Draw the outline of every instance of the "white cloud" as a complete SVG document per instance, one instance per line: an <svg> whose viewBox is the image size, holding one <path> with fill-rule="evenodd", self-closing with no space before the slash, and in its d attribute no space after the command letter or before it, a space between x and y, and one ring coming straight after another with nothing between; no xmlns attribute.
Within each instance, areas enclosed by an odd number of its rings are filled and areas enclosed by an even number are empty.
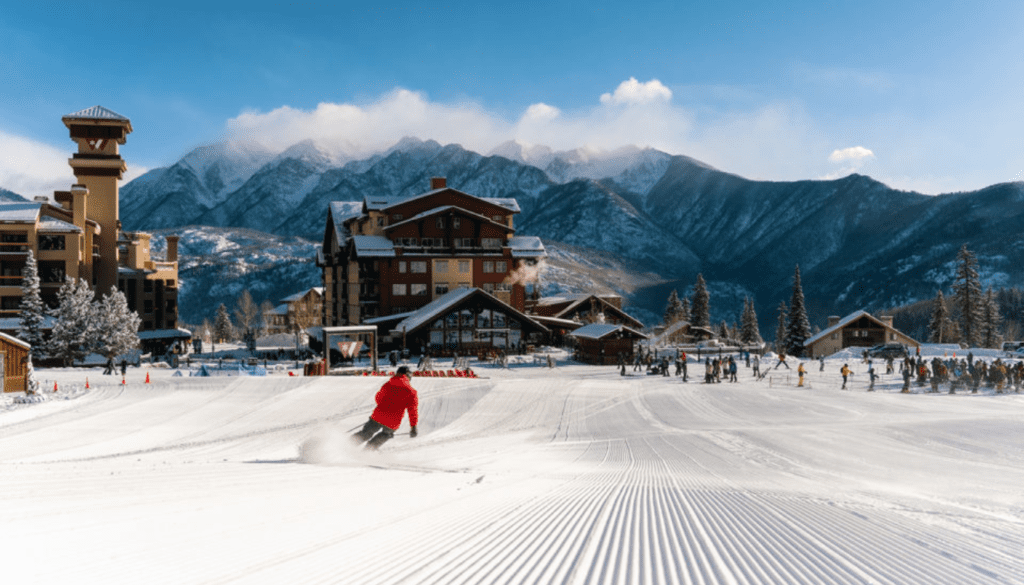
<svg viewBox="0 0 1024 585"><path fill-rule="evenodd" d="M0 187L10 190L30 199L39 195L52 196L54 190L68 189L75 180L67 161L73 153L71 149L62 150L34 140L0 131L0 142L3 146L3 156L0 156Z"/></svg>
<svg viewBox="0 0 1024 585"><path fill-rule="evenodd" d="M834 150L829 157L829 161L834 163L851 162L863 162L867 160L875 158L874 152L862 146L855 146L847 148Z"/></svg>
<svg viewBox="0 0 1024 585"><path fill-rule="evenodd" d="M623 104L642 104L654 102L669 102L673 93L656 78L644 84L632 77L619 85L613 93L605 93L600 96L601 103L610 105Z"/></svg>

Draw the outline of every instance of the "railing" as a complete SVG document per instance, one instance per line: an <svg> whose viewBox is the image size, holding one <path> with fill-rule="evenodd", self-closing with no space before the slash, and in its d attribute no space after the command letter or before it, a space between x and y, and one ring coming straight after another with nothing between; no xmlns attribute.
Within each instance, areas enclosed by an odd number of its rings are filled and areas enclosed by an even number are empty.
<svg viewBox="0 0 1024 585"><path fill-rule="evenodd" d="M18 275L16 276L0 276L0 286L16 286L20 287L23 282L23 276Z"/></svg>
<svg viewBox="0 0 1024 585"><path fill-rule="evenodd" d="M27 253L30 249L27 243L0 243L0 254L20 254Z"/></svg>

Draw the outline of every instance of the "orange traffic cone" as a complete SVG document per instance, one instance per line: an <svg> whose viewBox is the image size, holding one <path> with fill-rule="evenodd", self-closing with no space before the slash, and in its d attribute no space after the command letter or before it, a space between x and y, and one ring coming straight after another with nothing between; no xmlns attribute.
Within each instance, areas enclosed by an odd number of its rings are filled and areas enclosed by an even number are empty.
<svg viewBox="0 0 1024 585"><path fill-rule="evenodd" d="M86 389L89 389L89 386L88 377L86 377L85 386Z"/></svg>
<svg viewBox="0 0 1024 585"><path fill-rule="evenodd" d="M149 384L150 383L150 379L149 372L146 373L145 384Z"/></svg>

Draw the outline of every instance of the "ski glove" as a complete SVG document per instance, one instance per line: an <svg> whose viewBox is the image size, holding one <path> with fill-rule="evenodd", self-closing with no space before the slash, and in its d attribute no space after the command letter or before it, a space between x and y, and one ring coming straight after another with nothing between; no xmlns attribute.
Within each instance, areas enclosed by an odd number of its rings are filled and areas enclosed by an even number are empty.
<svg viewBox="0 0 1024 585"><path fill-rule="evenodd" d="M415 438L418 436L418 432L416 427L412 427L409 434L410 438Z"/></svg>

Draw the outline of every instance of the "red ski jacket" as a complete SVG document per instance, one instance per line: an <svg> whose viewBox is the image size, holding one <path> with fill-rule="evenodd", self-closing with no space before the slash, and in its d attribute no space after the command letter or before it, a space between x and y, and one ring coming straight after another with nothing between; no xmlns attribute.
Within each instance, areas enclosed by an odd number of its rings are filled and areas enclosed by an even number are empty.
<svg viewBox="0 0 1024 585"><path fill-rule="evenodd" d="M386 382L377 393L375 398L377 405L371 416L373 420L393 430L397 430L401 424L405 411L408 410L409 414L410 425L414 427L418 424L418 396L416 390L412 388L409 380L404 376L395 376Z"/></svg>

